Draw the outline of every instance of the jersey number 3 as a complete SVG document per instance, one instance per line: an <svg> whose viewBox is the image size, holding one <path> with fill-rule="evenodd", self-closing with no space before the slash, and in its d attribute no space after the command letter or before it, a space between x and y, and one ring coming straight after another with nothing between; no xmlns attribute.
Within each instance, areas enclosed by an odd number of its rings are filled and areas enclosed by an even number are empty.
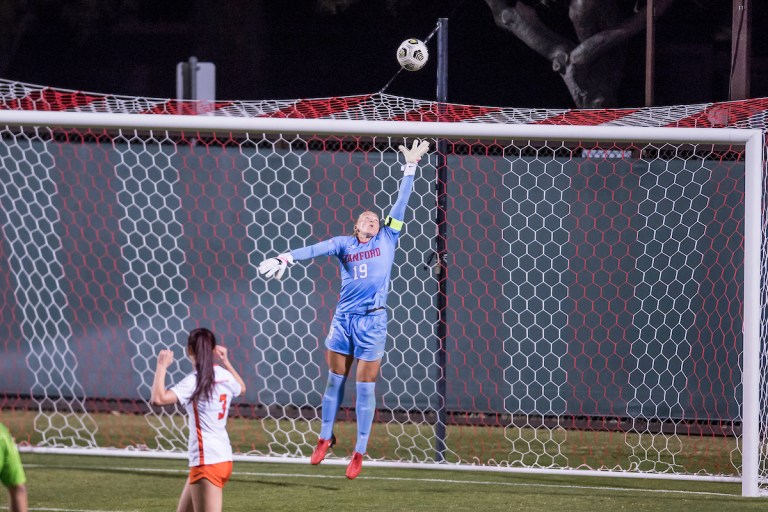
<svg viewBox="0 0 768 512"><path fill-rule="evenodd" d="M221 406L222 408L221 412L218 413L218 420L222 420L225 417L226 413L227 404L226 402L227 398L227 394L221 394L219 398L219 402L221 402Z"/></svg>

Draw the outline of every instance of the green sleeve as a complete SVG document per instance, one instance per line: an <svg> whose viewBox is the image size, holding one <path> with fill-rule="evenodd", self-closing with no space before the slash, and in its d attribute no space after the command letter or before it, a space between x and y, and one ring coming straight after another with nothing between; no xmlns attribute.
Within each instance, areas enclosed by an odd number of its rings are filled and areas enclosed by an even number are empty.
<svg viewBox="0 0 768 512"><path fill-rule="evenodd" d="M18 449L10 433L4 425L0 424L0 482L7 487L15 487L26 483L26 478Z"/></svg>

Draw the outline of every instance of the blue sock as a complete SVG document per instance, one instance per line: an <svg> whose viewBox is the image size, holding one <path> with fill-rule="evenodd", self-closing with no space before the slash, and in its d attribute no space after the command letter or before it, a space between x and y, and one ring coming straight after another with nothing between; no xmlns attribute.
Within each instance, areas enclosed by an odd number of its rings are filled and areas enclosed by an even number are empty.
<svg viewBox="0 0 768 512"><path fill-rule="evenodd" d="M375 412L375 382L357 382L356 387L357 394L356 403L357 429L357 439L355 451L362 454L366 453L367 446Z"/></svg>
<svg viewBox="0 0 768 512"><path fill-rule="evenodd" d="M329 371L326 388L322 401L322 412L321 414L322 422L320 438L327 440L331 438L333 431L333 427L338 409L344 398L344 389L346 380L346 376L333 373Z"/></svg>

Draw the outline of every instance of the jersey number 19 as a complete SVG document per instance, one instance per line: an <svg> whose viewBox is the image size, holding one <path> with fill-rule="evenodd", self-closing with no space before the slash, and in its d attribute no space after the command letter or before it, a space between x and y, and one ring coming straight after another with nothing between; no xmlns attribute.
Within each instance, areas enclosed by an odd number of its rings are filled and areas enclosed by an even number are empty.
<svg viewBox="0 0 768 512"><path fill-rule="evenodd" d="M358 279L363 279L367 277L367 265L368 264L364 263L357 266L358 265L353 266L353 279L357 280Z"/></svg>

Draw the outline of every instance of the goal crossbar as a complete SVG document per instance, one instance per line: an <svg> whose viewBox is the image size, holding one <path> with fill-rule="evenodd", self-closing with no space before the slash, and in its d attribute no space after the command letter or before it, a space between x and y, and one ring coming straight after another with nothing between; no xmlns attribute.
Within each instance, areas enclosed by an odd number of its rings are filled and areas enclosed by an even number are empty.
<svg viewBox="0 0 768 512"><path fill-rule="evenodd" d="M746 144L753 139L760 145L763 131L756 129L713 128L666 128L615 126L512 125L491 123L343 120L329 119L257 118L242 118L218 116L154 115L66 112L13 111L0 111L0 124L19 126L55 126L65 128L118 129L220 132L255 133L309 133L319 135L436 137L490 139L508 139L580 141L609 140L616 142L691 142L721 144Z"/></svg>

